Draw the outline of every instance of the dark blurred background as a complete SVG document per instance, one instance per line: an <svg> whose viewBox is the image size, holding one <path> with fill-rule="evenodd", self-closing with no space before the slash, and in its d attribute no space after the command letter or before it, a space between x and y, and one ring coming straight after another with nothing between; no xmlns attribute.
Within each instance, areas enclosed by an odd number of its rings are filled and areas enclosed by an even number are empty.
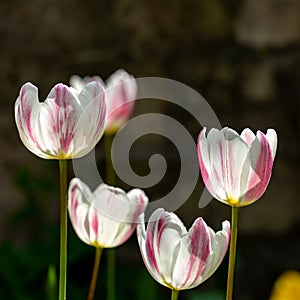
<svg viewBox="0 0 300 300"><path fill-rule="evenodd" d="M300 2L296 0L228 0L191 1L187 0L163 1L97 0L41 0L21 1L11 0L0 2L0 85L1 89L0 148L0 299L46 299L45 289L48 265L58 265L58 199L59 191L57 162L40 159L25 149L19 138L14 122L14 104L22 84L29 81L39 86L40 100L44 99L54 84L58 82L68 83L71 75L99 75L104 79L118 68L123 68L136 77L156 76L174 79L187 85L201 93L213 108L223 125L232 127L239 131L246 127L264 131L270 127L275 128L279 138L278 150L270 185L263 197L253 205L241 209L236 274L235 300L268 299L275 279L282 272L289 269L300 269L299 252L300 248L299 227L300 204L299 200L300 118ZM157 286L144 268L134 236L117 251L117 299L169 299L168 289ZM92 270L94 249L80 242L70 226L69 242L68 299L85 299ZM130 157L138 172L147 172L148 157L143 150L155 146L155 151L165 154L169 165L167 176L161 184L146 191L152 200L169 190L176 181L180 170L178 155L165 138L149 136L136 144L140 158ZM201 209L197 205L203 189L202 178L190 198L177 212L189 227L200 214L215 229L219 229L222 220L230 218L230 208L216 201ZM225 300L227 256L221 267L211 279L192 291L182 292L181 299ZM183 110L162 101L142 101L137 102L135 114L154 111L170 115L185 125L195 141L201 126ZM105 293L105 258L103 258L96 299L101 299ZM97 146L100 173L105 174L103 143ZM121 180L118 185L128 188ZM74 175L70 166L69 178Z"/></svg>

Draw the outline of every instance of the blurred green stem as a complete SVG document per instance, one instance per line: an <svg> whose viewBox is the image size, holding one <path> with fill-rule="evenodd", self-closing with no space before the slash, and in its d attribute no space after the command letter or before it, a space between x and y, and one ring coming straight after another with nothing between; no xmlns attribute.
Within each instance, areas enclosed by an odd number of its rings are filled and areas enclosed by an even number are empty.
<svg viewBox="0 0 300 300"><path fill-rule="evenodd" d="M59 160L60 184L60 260L59 293L59 300L66 300L66 286L67 264L67 160Z"/></svg>
<svg viewBox="0 0 300 300"><path fill-rule="evenodd" d="M57 280L55 266L51 264L48 268L47 280L46 287L46 299L49 300L56 300L57 298Z"/></svg>
<svg viewBox="0 0 300 300"><path fill-rule="evenodd" d="M102 248L96 248L95 255L95 259L93 272L91 281L87 300L93 300L95 292L95 290L97 282L99 268L101 257L102 252Z"/></svg>
<svg viewBox="0 0 300 300"><path fill-rule="evenodd" d="M179 291L176 290L172 290L171 300L177 300L178 298Z"/></svg>
<svg viewBox="0 0 300 300"><path fill-rule="evenodd" d="M113 186L116 184L116 178L112 161L111 151L113 139L114 135L110 134L105 134L104 137L105 156L106 166L106 183Z"/></svg>
<svg viewBox="0 0 300 300"><path fill-rule="evenodd" d="M115 249L109 249L106 251L107 257L107 300L115 300ZM105 152L106 168L106 180L107 184L115 186L116 182L116 178L112 161L111 151L114 134L105 134L104 137Z"/></svg>
<svg viewBox="0 0 300 300"><path fill-rule="evenodd" d="M237 239L238 221L238 217L239 207L236 207L232 206L231 230L230 244L229 261L228 272L227 283L227 287L226 300L232 300L233 291L234 275L235 266L236 254Z"/></svg>

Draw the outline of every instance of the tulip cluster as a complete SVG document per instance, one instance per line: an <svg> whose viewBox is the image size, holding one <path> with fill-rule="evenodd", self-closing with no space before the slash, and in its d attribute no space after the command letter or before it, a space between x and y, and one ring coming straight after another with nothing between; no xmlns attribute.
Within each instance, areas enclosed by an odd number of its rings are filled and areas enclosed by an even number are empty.
<svg viewBox="0 0 300 300"><path fill-rule="evenodd" d="M143 261L149 272L156 281L172 290L172 300L177 299L179 291L194 288L209 278L220 265L230 243L229 265L227 289L227 300L232 300L233 279L237 234L237 217L238 208L253 203L261 197L266 189L270 179L277 146L277 136L275 130L269 129L265 134L259 131L255 134L247 127L240 135L232 129L226 127L221 130L212 129L206 134L206 127L200 132L197 145L200 169L205 186L214 198L232 207L232 217L231 224L227 221L223 221L221 230L216 232L208 226L201 217L197 218L188 231L176 214L159 208L151 214L146 227L144 213L148 203L148 198L142 190L136 188L126 193L122 189L102 183L92 192L86 183L77 178L71 179L67 193L67 160L84 156L96 146L104 132L110 135L116 132L129 119L134 107L134 100L137 94L137 83L133 76L122 70L118 70L104 83L99 76L81 78L74 75L70 80L71 87L61 84L55 85L44 102L39 102L37 88L29 82L23 85L15 104L15 119L21 140L28 149L39 157L47 159L57 159L60 163L61 239L59 300L64 300L66 291L66 271L67 209L75 232L83 242L94 247L98 250L117 247L125 243L136 229L138 242ZM100 259L99 250L94 270L88 299L93 299Z"/></svg>

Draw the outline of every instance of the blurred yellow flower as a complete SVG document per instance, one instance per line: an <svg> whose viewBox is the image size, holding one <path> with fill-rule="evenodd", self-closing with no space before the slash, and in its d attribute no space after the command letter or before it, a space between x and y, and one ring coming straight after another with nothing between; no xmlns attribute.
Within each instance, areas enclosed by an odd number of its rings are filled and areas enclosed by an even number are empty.
<svg viewBox="0 0 300 300"><path fill-rule="evenodd" d="M300 272L295 271L293 270L289 270L280 275L277 280L276 280L272 290L271 296L269 300L299 300L300 298Z"/></svg>

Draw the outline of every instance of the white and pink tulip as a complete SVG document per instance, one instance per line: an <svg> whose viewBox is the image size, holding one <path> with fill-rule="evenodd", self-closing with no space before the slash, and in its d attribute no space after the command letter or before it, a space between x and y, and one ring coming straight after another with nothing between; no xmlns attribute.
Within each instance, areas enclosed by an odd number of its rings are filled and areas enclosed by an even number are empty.
<svg viewBox="0 0 300 300"><path fill-rule="evenodd" d="M132 234L136 227L137 220L139 215L144 212L148 203L148 198L141 189L133 189L127 193L120 189L103 184L99 185L93 193L88 186L78 178L75 178L70 182L68 196L68 209L70 218L74 229L80 239L87 244L100 248L112 248L120 245L127 241Z"/></svg>
<svg viewBox="0 0 300 300"><path fill-rule="evenodd" d="M30 83L23 84L15 104L15 119L21 140L28 149L39 157L47 159L69 159L81 157L85 155L93 149L100 139L104 132L106 115L106 108L104 90L98 82L93 82L86 85L79 94L75 93L71 88L63 84L57 84L52 89L44 102L39 102L37 87Z"/></svg>
<svg viewBox="0 0 300 300"><path fill-rule="evenodd" d="M86 84L93 81L97 81L105 87L106 94L107 114L107 120L105 130L105 132L111 134L115 133L118 129L122 127L130 117L133 111L135 104L135 100L137 96L137 84L135 78L122 69L119 69L110 76L107 80L105 84L99 76L86 77L82 78L76 75L75 75L70 78L70 84L73 88L79 92L84 86Z"/></svg>
<svg viewBox="0 0 300 300"><path fill-rule="evenodd" d="M210 277L216 270L222 261L226 253L228 247L230 236L230 225L228 221L223 222L223 229L215 233L210 227L206 225L205 221L200 217L195 220L188 232L183 224L176 214L168 212L161 208L154 211L149 220L147 228L145 228L144 217L144 213L139 217L140 222L137 226L137 235L141 253L145 264L149 272L156 281L165 286L177 291L196 287Z"/></svg>
<svg viewBox="0 0 300 300"><path fill-rule="evenodd" d="M259 199L265 191L270 179L277 146L277 135L274 129L268 129L266 135L260 131L255 134L248 128L244 129L240 135L232 129L226 127L221 130L215 129L211 129L206 136L206 127L200 132L198 140L198 155L202 177L205 185L214 198L232 206L243 206L248 205Z"/></svg>

